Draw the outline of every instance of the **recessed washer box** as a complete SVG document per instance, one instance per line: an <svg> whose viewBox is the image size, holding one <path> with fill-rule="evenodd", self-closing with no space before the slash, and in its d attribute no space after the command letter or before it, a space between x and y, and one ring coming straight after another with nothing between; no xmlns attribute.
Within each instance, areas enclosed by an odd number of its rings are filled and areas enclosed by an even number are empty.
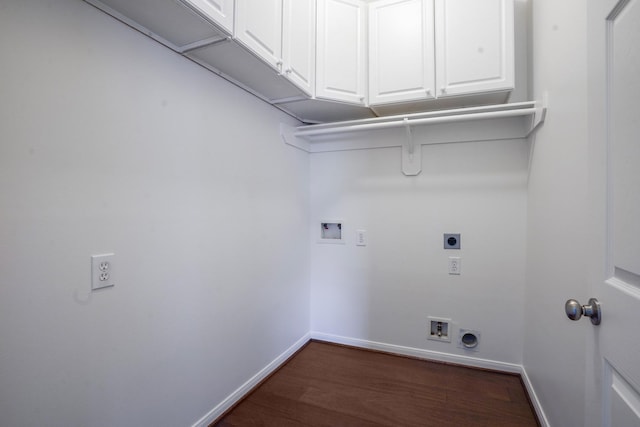
<svg viewBox="0 0 640 427"><path fill-rule="evenodd" d="M344 222L340 220L322 220L319 224L319 234L318 243L345 244L344 236L345 235L343 226Z"/></svg>
<svg viewBox="0 0 640 427"><path fill-rule="evenodd" d="M460 249L461 237L462 236L458 233L445 233L444 236L444 249Z"/></svg>
<svg viewBox="0 0 640 427"><path fill-rule="evenodd" d="M432 340L451 343L451 332L452 320L444 318L439 318L428 316L429 323L428 327L429 329L427 338Z"/></svg>

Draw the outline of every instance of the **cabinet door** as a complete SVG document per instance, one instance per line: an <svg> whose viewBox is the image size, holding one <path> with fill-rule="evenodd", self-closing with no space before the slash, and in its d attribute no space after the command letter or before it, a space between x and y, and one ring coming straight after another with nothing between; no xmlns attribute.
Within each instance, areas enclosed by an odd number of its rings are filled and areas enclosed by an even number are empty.
<svg viewBox="0 0 640 427"><path fill-rule="evenodd" d="M514 0L436 0L436 67L438 97L490 91L511 90L514 86Z"/></svg>
<svg viewBox="0 0 640 427"><path fill-rule="evenodd" d="M366 63L365 2L358 0L318 0L317 57L317 75L316 96L320 98L362 105L366 105Z"/></svg>
<svg viewBox="0 0 640 427"><path fill-rule="evenodd" d="M435 71L434 65L433 0L382 0L369 4L369 105L428 99L434 97Z"/></svg>
<svg viewBox="0 0 640 427"><path fill-rule="evenodd" d="M268 63L278 70L282 70L282 0L236 0L236 30L235 32L237 40Z"/></svg>
<svg viewBox="0 0 640 427"><path fill-rule="evenodd" d="M312 0L284 0L283 5L282 51L284 74L287 78L309 95L313 96L315 81L316 1Z"/></svg>
<svg viewBox="0 0 640 427"><path fill-rule="evenodd" d="M233 33L234 9L234 0L179 0L196 10L203 16L207 18L231 34Z"/></svg>

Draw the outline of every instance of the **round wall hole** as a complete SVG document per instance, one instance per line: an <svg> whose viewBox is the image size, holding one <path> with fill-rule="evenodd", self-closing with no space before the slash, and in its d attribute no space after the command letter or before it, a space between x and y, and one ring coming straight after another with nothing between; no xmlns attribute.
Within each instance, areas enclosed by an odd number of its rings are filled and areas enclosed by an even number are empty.
<svg viewBox="0 0 640 427"><path fill-rule="evenodd" d="M457 239L454 237L449 237L447 241L448 245L453 246L455 246L457 242Z"/></svg>
<svg viewBox="0 0 640 427"><path fill-rule="evenodd" d="M475 348L478 344L478 339L476 335L472 333L468 332L464 334L463 334L461 338L462 345L466 348Z"/></svg>

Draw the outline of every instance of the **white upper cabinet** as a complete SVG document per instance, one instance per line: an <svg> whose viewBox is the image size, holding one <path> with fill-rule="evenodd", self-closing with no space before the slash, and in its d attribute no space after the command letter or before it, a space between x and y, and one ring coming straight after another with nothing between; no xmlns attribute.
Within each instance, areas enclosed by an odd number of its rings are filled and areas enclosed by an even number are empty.
<svg viewBox="0 0 640 427"><path fill-rule="evenodd" d="M313 94L313 80L315 72L315 0L237 0L235 30L235 36L238 41L274 68L310 96Z"/></svg>
<svg viewBox="0 0 640 427"><path fill-rule="evenodd" d="M233 32L234 16L234 0L179 0L182 2L200 13L199 14L208 18L231 34Z"/></svg>
<svg viewBox="0 0 640 427"><path fill-rule="evenodd" d="M437 97L442 97L514 89L514 0L435 0L436 74Z"/></svg>
<svg viewBox="0 0 640 427"><path fill-rule="evenodd" d="M361 105L367 105L366 92L367 63L366 58L366 4L359 0L318 0L317 21L317 54L316 97L319 98Z"/></svg>
<svg viewBox="0 0 640 427"><path fill-rule="evenodd" d="M235 35L238 40L247 47L278 70L282 70L282 0L237 0Z"/></svg>
<svg viewBox="0 0 640 427"><path fill-rule="evenodd" d="M283 7L282 52L284 75L310 96L314 95L315 88L316 32L316 0L284 0Z"/></svg>
<svg viewBox="0 0 640 427"><path fill-rule="evenodd" d="M434 23L433 0L381 0L369 4L369 104L372 105L429 99L434 97L435 74L434 61Z"/></svg>
<svg viewBox="0 0 640 427"><path fill-rule="evenodd" d="M278 107L310 122L343 120L418 112L435 109L506 102L515 83L514 26L514 0L85 0L111 15Z"/></svg>

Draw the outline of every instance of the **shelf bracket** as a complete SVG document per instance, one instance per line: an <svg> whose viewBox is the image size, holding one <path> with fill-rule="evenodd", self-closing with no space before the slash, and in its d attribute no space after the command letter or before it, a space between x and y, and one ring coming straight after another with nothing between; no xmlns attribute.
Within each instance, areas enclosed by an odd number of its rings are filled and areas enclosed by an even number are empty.
<svg viewBox="0 0 640 427"><path fill-rule="evenodd" d="M536 101L535 106L535 111L532 117L531 124L526 136L528 136L538 128L545 120L548 102L548 93L544 92L542 101Z"/></svg>
<svg viewBox="0 0 640 427"><path fill-rule="evenodd" d="M408 118L403 119L404 128L405 126L406 138L402 146L402 167L403 173L407 176L415 176L421 173L421 144L415 145L411 128Z"/></svg>
<svg viewBox="0 0 640 427"><path fill-rule="evenodd" d="M297 130L295 127L288 125L284 123L280 123L280 135L284 143L299 149L308 153L312 152L311 151L310 143L303 139L296 136L295 134Z"/></svg>

